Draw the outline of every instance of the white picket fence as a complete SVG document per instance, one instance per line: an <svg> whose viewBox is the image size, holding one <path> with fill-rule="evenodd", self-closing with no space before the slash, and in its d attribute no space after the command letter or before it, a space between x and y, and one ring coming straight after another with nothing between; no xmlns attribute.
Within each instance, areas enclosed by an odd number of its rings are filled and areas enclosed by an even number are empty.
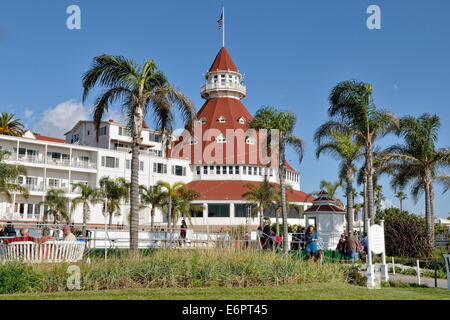
<svg viewBox="0 0 450 320"><path fill-rule="evenodd" d="M42 243L27 241L19 241L6 244L0 244L0 261L4 262L9 261L22 261L30 263L38 263L47 262L51 263L62 262L75 262L82 259L85 246L84 242L62 241L50 241Z"/></svg>

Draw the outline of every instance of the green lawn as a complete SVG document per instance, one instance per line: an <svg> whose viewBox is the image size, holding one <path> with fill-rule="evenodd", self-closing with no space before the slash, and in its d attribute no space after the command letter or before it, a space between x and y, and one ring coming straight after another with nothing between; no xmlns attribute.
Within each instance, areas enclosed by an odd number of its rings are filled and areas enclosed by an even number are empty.
<svg viewBox="0 0 450 320"><path fill-rule="evenodd" d="M366 300L387 300L391 299L400 300L426 300L430 299L435 300L450 300L450 290L431 288L392 288L370 289L347 284L323 283L321 284L308 284L258 287L236 288L225 288L221 287L199 288L164 288L142 289L132 289L114 290L52 293L46 294L39 293L27 294L14 294L0 295L0 299L36 299L40 300L67 299L143 299L170 300L174 299L183 300L205 300L209 299L218 300L228 300L232 299L243 300L274 300L278 299L301 300L316 300L327 299L336 300L343 299Z"/></svg>

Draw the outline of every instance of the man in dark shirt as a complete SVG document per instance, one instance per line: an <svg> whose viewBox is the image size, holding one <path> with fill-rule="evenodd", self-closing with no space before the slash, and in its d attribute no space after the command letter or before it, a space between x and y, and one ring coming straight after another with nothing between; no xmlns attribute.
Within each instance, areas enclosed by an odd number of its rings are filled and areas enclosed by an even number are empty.
<svg viewBox="0 0 450 320"><path fill-rule="evenodd" d="M26 228L22 228L20 231L20 232L22 236L20 237L16 237L8 239L5 239L4 242L6 244L13 242L22 241L35 241L35 238L30 236L29 234L29 230Z"/></svg>

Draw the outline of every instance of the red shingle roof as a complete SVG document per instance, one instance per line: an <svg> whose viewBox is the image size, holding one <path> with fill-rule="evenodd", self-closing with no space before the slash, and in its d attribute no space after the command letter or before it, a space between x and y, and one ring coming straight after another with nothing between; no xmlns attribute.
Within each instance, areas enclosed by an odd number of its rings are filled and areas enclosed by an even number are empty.
<svg viewBox="0 0 450 320"><path fill-rule="evenodd" d="M221 70L219 71L231 71L238 72L238 71L228 52L225 48L226 47L222 47L216 57L214 61L209 70L209 72Z"/></svg>
<svg viewBox="0 0 450 320"><path fill-rule="evenodd" d="M202 195L195 200L203 201L214 200L244 200L242 195L249 190L245 186L246 183L260 184L260 182L240 180L200 180L196 181L193 181L187 184L188 188L193 189ZM311 196L307 198L307 194L304 192L296 190L290 191L286 189L286 195L289 201L294 202L310 202L315 198ZM280 185L274 184L278 187Z"/></svg>
<svg viewBox="0 0 450 320"><path fill-rule="evenodd" d="M46 136L42 136L37 134L34 134L37 140L49 141L54 142L63 143L67 142L63 139L55 138Z"/></svg>

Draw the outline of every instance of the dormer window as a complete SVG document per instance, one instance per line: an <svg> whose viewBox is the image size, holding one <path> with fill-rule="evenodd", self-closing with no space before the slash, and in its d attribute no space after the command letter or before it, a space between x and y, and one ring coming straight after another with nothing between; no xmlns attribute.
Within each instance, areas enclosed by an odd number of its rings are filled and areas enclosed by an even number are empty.
<svg viewBox="0 0 450 320"><path fill-rule="evenodd" d="M251 137L247 137L246 139L246 143L249 144L255 144L255 139Z"/></svg>
<svg viewBox="0 0 450 320"><path fill-rule="evenodd" d="M224 143L226 142L226 138L222 135L221 135L217 137L216 138L216 142L219 143Z"/></svg>
<svg viewBox="0 0 450 320"><path fill-rule="evenodd" d="M245 118L244 117L240 117L238 121L240 124L244 124L245 122Z"/></svg>
<svg viewBox="0 0 450 320"><path fill-rule="evenodd" d="M220 116L218 119L219 122L221 123L225 123L226 122L226 118L224 116Z"/></svg>
<svg viewBox="0 0 450 320"><path fill-rule="evenodd" d="M197 144L197 140L193 138L191 138L189 142L192 146L193 145Z"/></svg>
<svg viewBox="0 0 450 320"><path fill-rule="evenodd" d="M205 124L206 122L207 121L203 118L201 118L198 122L201 124Z"/></svg>

